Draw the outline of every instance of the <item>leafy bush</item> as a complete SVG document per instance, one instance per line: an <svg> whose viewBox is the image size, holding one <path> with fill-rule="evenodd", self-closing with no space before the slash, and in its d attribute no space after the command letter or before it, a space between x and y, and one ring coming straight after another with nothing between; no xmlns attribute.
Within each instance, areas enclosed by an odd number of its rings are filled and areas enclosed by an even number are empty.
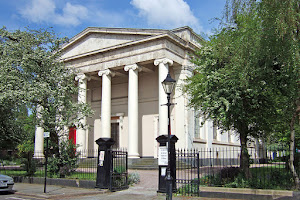
<svg viewBox="0 0 300 200"><path fill-rule="evenodd" d="M235 188L243 188L266 189L292 189L294 182L292 176L290 172L284 168L270 168L272 167L264 168L265 167L251 168L250 170L252 175L250 179L246 179L244 175L239 168L232 167L228 168L223 168L218 174L205 176L200 179L200 184L208 186L221 186ZM191 189L189 185L186 189Z"/></svg>
<svg viewBox="0 0 300 200"><path fill-rule="evenodd" d="M112 170L116 173L119 173L120 174L125 172L126 170L125 166L124 166L121 165L116 167Z"/></svg>
<svg viewBox="0 0 300 200"><path fill-rule="evenodd" d="M200 185L211 186L217 186L221 185L220 179L218 175L207 175L201 178L200 179Z"/></svg>
<svg viewBox="0 0 300 200"><path fill-rule="evenodd" d="M121 165L114 167L113 172L114 170L114 176L112 178L112 183L113 187L120 188L129 186L128 185L128 183L129 179L128 181L127 176L125 173L126 171L126 167Z"/></svg>
<svg viewBox="0 0 300 200"><path fill-rule="evenodd" d="M21 161L21 165L26 172L26 176L32 176L35 174L36 170L36 161L37 160L33 159L34 145L32 141L30 140L28 140L23 143L18 145L17 147L18 151L18 156L20 157Z"/></svg>
<svg viewBox="0 0 300 200"><path fill-rule="evenodd" d="M249 186L250 188L263 189L292 189L293 185L294 185L294 181L291 174L288 170L282 169L273 169L269 168L267 172L266 169L262 168L255 168L253 169L252 170L252 179L249 180Z"/></svg>
<svg viewBox="0 0 300 200"><path fill-rule="evenodd" d="M112 179L112 187L117 188L127 187L128 183L128 180L127 180L125 175L122 175L118 176L114 176Z"/></svg>
<svg viewBox="0 0 300 200"><path fill-rule="evenodd" d="M236 167L229 167L227 168L223 168L220 172L220 177L222 181L223 182L234 181L234 180L241 172L240 168Z"/></svg>
<svg viewBox="0 0 300 200"><path fill-rule="evenodd" d="M140 176L138 172L132 172L134 173L129 173L128 178L128 185L131 185L136 184L140 182Z"/></svg>
<svg viewBox="0 0 300 200"><path fill-rule="evenodd" d="M49 156L48 163L48 171L51 178L55 175L57 175L62 178L70 175L74 172L78 166L78 159L79 155L76 151L76 147L75 146L71 141L67 140L68 141L61 141L59 145L59 152L54 153L52 156Z"/></svg>
<svg viewBox="0 0 300 200"><path fill-rule="evenodd" d="M225 187L238 188L249 188L250 186L249 181L245 178L244 174L240 173L234 178L234 179L232 182L228 182L224 184Z"/></svg>
<svg viewBox="0 0 300 200"><path fill-rule="evenodd" d="M198 184L198 179L194 179L190 182L192 183L186 184L178 188L177 193L177 194L184 195L188 194L191 195L195 194L196 195L198 194L200 190L199 191Z"/></svg>

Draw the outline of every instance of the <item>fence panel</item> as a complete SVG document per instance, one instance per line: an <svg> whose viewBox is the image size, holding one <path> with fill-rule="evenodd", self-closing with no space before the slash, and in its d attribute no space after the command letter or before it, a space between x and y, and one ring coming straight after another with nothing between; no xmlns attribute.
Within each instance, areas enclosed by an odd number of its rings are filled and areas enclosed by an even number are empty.
<svg viewBox="0 0 300 200"><path fill-rule="evenodd" d="M288 147L278 147L274 148L264 148L263 150L258 147L248 148L250 163L249 167L251 176L247 179L240 169L240 147L219 148L192 150L183 149L181 150L176 150L176 175L177 191L179 194L191 196L198 196L200 192L199 190L199 186L231 187L261 189L283 189L291 190L294 186L294 181L288 167L289 151ZM300 160L300 156L298 152L295 156L295 167L299 173Z"/></svg>
<svg viewBox="0 0 300 200"><path fill-rule="evenodd" d="M126 150L122 149L123 150L112 150L112 163L110 173L110 190L113 191L121 190L129 188L128 187L128 154Z"/></svg>
<svg viewBox="0 0 300 200"><path fill-rule="evenodd" d="M79 151L78 152L79 156L77 160L77 167L74 174L73 172L72 177L73 178L84 180L91 180L95 181L96 180L97 172L97 158L98 150L90 149L89 150Z"/></svg>
<svg viewBox="0 0 300 200"><path fill-rule="evenodd" d="M185 196L199 196L199 181L200 177L199 176L199 152L195 150L188 150L182 149L184 150L176 150L176 178L177 192Z"/></svg>
<svg viewBox="0 0 300 200"><path fill-rule="evenodd" d="M97 164L97 150L91 149L93 150L76 151L77 158L75 159L71 170L68 163L63 160L61 161L65 162L58 165L60 166L56 166L54 161L51 167L51 160L59 154L52 153L54 152L49 152L48 164L47 169L47 178L67 178L71 179L92 180L96 180ZM45 175L45 158L34 158L32 153L21 157L16 154L8 159L7 157L0 157L0 173L11 176L44 177ZM39 155L45 155L42 151ZM66 169L70 171L66 172Z"/></svg>

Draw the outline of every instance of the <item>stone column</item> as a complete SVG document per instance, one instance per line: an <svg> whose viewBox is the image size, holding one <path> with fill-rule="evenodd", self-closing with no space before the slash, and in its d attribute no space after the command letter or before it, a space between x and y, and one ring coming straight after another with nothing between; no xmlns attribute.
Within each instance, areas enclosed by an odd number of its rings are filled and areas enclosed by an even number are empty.
<svg viewBox="0 0 300 200"><path fill-rule="evenodd" d="M134 65L129 65L124 67L124 71L129 71L128 86L128 130L128 154L129 158L139 158L138 147L138 132L139 128L138 123L138 72L141 71L141 67L140 67L136 64L132 64Z"/></svg>
<svg viewBox="0 0 300 200"><path fill-rule="evenodd" d="M100 138L111 138L111 76L112 78L115 74L111 70L107 69L101 71L99 71L98 74L101 78L102 76L102 90L101 109L101 123L102 137Z"/></svg>
<svg viewBox="0 0 300 200"><path fill-rule="evenodd" d="M82 152L82 155L85 155L86 148L86 117L79 114L78 117L80 121L80 125L81 126L77 127L76 134L76 145L78 145L78 146L77 150ZM78 81L78 89L79 87L78 94L78 103L81 104L85 104L87 101L87 81L91 79L86 75L84 74L78 74L75 78L76 81Z"/></svg>
<svg viewBox="0 0 300 200"><path fill-rule="evenodd" d="M159 135L167 135L168 133L168 107L166 106L162 106L162 105L167 103L167 97L166 93L165 93L161 83L165 79L167 75L169 70L169 66L171 66L173 65L173 61L169 59L165 58L161 59L158 59L154 61L154 65L157 66L158 64L159 68L159 84L158 82L159 98Z"/></svg>
<svg viewBox="0 0 300 200"><path fill-rule="evenodd" d="M38 105L37 106L37 116L36 116L39 122L38 123L40 124L36 125L35 133L35 137L34 154L34 158L44 158L44 131L42 117L41 113L42 109L42 106Z"/></svg>

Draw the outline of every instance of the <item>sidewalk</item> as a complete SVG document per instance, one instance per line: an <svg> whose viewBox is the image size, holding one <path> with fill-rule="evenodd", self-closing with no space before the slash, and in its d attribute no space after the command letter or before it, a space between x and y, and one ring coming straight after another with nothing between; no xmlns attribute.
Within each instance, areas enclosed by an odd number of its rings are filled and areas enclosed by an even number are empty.
<svg viewBox="0 0 300 200"><path fill-rule="evenodd" d="M140 176L140 182L126 190L115 192L111 192L108 190L102 190L94 188L88 189L75 187L52 185L47 185L47 193L44 193L44 184L16 183L14 187L16 200L19 197L28 197L30 199L45 199L62 200L66 199L79 200L85 199L90 200L102 199L109 200L127 199L132 200L159 200L166 199L165 194L157 193L158 185L158 172L155 170L129 170L131 173L136 171ZM280 191L262 190L225 188L201 187L202 197L190 197L174 196L173 200L185 200L190 199L205 200L209 200L252 199L258 200L265 199L296 200L300 199L300 195L296 197L292 195L292 191ZM12 197L14 195L8 195ZM268 198L262 198L263 196ZM269 194L269 196L265 195Z"/></svg>
<svg viewBox="0 0 300 200"><path fill-rule="evenodd" d="M90 189L86 189L70 187L55 186L51 185L47 186L47 193L44 193L44 185L40 184L16 183L14 187L15 195L20 195L20 196L29 198L31 197L34 199L38 198L40 199L63 200L71 199L74 200L84 200L82 199L93 200L99 199L108 200L117 200L121 199L128 200L162 200L166 199L165 194L157 194L156 190L150 188L146 189L143 187L135 186L131 187L127 190L120 191L116 192L109 192L108 190ZM173 199L176 200L224 200L226 199L216 198L192 197L175 197L174 195ZM230 198L225 200L231 200ZM18 199L17 197L13 199Z"/></svg>
<svg viewBox="0 0 300 200"><path fill-rule="evenodd" d="M91 189L87 189L70 187L51 185L47 185L46 188L46 193L44 193L44 185L42 184L17 183L16 183L15 184L14 186L15 194L19 195L23 195L25 196L42 198L49 199L62 199L74 197L80 197L94 195L104 194L108 190Z"/></svg>

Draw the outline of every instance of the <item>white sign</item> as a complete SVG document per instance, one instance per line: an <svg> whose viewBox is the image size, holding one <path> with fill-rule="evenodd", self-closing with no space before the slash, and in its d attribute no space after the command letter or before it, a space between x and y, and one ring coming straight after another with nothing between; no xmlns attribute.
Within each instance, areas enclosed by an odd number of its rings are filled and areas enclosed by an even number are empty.
<svg viewBox="0 0 300 200"><path fill-rule="evenodd" d="M102 161L100 160L104 161L104 159L105 151L100 151L100 152L99 160Z"/></svg>
<svg viewBox="0 0 300 200"><path fill-rule="evenodd" d="M159 147L158 164L160 166L167 166L168 164L168 150L166 146L161 146Z"/></svg>
<svg viewBox="0 0 300 200"><path fill-rule="evenodd" d="M97 165L102 166L103 166L104 160L105 151L100 151L99 160L99 164Z"/></svg>
<svg viewBox="0 0 300 200"><path fill-rule="evenodd" d="M44 132L44 138L49 138L50 136L50 132Z"/></svg>

